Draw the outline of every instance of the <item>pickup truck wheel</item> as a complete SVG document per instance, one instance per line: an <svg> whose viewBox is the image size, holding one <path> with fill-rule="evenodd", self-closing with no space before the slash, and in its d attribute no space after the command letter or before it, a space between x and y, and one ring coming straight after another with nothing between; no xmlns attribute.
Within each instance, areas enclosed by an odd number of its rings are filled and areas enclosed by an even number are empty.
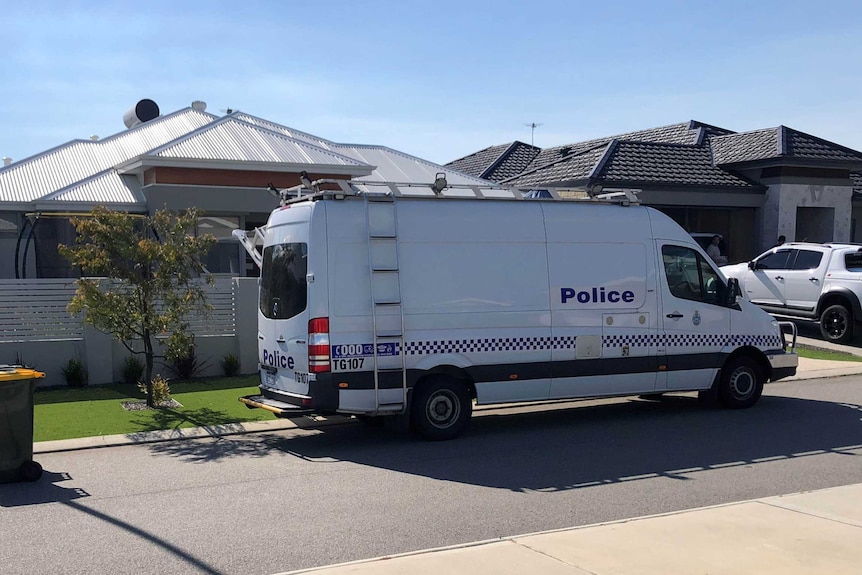
<svg viewBox="0 0 862 575"><path fill-rule="evenodd" d="M461 434L470 420L472 411L472 400L466 387L456 380L445 376L435 376L421 383L411 399L410 418L411 427L419 435L425 439L437 441L453 439Z"/></svg>
<svg viewBox="0 0 862 575"><path fill-rule="evenodd" d="M754 359L747 357L738 357L728 361L726 365L722 367L718 390L718 401L723 407L731 409L739 409L751 407L758 401L762 393L764 382L764 377L759 366Z"/></svg>
<svg viewBox="0 0 862 575"><path fill-rule="evenodd" d="M822 336L829 342L838 343L847 343L853 338L853 318L849 309L842 305L837 304L827 307L820 316L820 327Z"/></svg>

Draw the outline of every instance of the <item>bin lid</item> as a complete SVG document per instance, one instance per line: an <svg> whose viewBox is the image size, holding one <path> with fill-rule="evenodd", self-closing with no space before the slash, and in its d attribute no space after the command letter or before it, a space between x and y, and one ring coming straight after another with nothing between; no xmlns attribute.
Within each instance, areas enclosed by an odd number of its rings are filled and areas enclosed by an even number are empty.
<svg viewBox="0 0 862 575"><path fill-rule="evenodd" d="M0 382L21 380L28 379L39 379L45 377L45 373L21 366L11 365L0 365Z"/></svg>

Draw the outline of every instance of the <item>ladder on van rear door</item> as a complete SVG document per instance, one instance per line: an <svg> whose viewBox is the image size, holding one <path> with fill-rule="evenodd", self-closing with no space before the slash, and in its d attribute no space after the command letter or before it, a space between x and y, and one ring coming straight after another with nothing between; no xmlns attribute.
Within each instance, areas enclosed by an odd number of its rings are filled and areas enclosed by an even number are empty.
<svg viewBox="0 0 862 575"><path fill-rule="evenodd" d="M372 307L373 364L375 399L375 414L400 414L407 411L407 381L405 361L404 316L401 296L396 199L392 193L364 195L368 241L368 257L370 265L370 283ZM386 389L392 389L392 380L399 380L400 393L397 402L391 397L381 403L381 378L388 383Z"/></svg>

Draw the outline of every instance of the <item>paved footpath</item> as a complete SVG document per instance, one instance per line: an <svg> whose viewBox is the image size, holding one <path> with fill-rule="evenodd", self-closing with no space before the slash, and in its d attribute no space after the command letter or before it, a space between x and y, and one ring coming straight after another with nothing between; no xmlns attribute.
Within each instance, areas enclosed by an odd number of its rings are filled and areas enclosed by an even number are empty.
<svg viewBox="0 0 862 575"><path fill-rule="evenodd" d="M727 574L790 575L803 574L858 575L862 570L862 484L770 498L586 527L513 537L450 548L433 550L294 572L321 575L378 575L419 574L474 575L478 573L512 574L539 573L546 575L654 575Z"/></svg>
<svg viewBox="0 0 862 575"><path fill-rule="evenodd" d="M320 575L397 575L406 574L453 575L482 573L509 574L540 573L550 575L651 575L728 574L789 575L804 574L857 575L862 573L862 484L858 484L610 523L500 539L292 572ZM315 427L345 423L345 418L336 417L296 422L290 420L35 443L35 453L235 434L295 427ZM789 381L862 374L862 362L823 361L800 358L798 373ZM802 345L829 348L827 343L799 338Z"/></svg>

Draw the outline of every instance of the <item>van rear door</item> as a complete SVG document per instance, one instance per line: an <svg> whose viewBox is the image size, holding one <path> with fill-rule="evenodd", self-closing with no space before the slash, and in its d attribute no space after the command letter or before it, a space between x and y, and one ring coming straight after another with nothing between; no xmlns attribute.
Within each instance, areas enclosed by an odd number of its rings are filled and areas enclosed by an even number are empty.
<svg viewBox="0 0 862 575"><path fill-rule="evenodd" d="M308 290L307 283L308 261L308 220L310 209L300 207L289 210L291 216L278 218L286 221L277 225L270 224L267 234L267 243L264 247L260 281L259 300L258 332L261 386L263 391L269 390L292 396L307 396L309 391L308 374Z"/></svg>

